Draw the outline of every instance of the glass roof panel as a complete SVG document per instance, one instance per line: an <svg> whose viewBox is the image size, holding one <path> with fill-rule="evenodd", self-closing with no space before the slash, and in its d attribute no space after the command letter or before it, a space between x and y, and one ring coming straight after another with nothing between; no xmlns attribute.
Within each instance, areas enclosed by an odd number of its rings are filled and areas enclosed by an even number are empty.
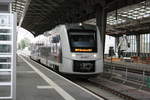
<svg viewBox="0 0 150 100"><path fill-rule="evenodd" d="M127 21L129 20L127 19L136 20L146 17L150 17L150 7L149 7L145 5L144 6L145 2L142 2L140 6L140 4L133 5L133 8L132 6L128 7L126 7L119 9L117 13L118 13L117 19L118 17L117 21L115 16L111 16L116 14L115 10L112 15L107 18L109 21L112 20L114 20L114 23L106 22L109 24L114 24L112 25L117 24L123 23ZM125 18L122 18L123 17Z"/></svg>
<svg viewBox="0 0 150 100"><path fill-rule="evenodd" d="M19 23L22 16L23 17L24 10L27 2L29 1L27 0L14 0L14 2L12 4L12 10L13 12L17 12L17 19Z"/></svg>
<svg viewBox="0 0 150 100"><path fill-rule="evenodd" d="M150 17L150 14L146 14L142 17Z"/></svg>

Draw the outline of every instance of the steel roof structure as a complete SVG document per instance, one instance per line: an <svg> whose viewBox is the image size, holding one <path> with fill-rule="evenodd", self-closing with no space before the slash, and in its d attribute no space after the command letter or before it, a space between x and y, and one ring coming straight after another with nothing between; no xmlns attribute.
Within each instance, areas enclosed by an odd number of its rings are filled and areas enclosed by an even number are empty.
<svg viewBox="0 0 150 100"><path fill-rule="evenodd" d="M115 35L130 34L128 35L133 34L137 34L150 33L150 1L145 1L143 2L129 6L121 8L122 9L118 9L114 11L108 13L107 16L107 34L111 35ZM96 25L96 21L95 18L89 20L84 22L85 23L87 23L91 24Z"/></svg>
<svg viewBox="0 0 150 100"><path fill-rule="evenodd" d="M25 8L27 4L28 0L14 0L14 2L12 4L12 10L13 12L17 12L17 21L18 25L21 20L21 18L22 18L25 11Z"/></svg>
<svg viewBox="0 0 150 100"><path fill-rule="evenodd" d="M110 12L108 15L107 24L108 22L107 26L109 26L107 33L112 35L114 31L115 33L113 34L116 34L124 31L121 26L119 27L118 28L118 24L126 23L132 21L137 22L135 20L143 18L141 12L143 12L147 11L148 7L147 6L147 1L149 4L149 0L101 0L15 0L12 7L13 11L17 12L18 16L18 24L20 23L21 26L31 32L36 36L43 33L44 32L53 28L57 25L59 24L70 23L83 22L87 20L95 18L96 8L98 5L103 6L106 12ZM129 6L126 8L122 8L123 7L134 4L135 4L140 2L144 2L139 4L142 7L141 5L145 5L146 10L142 10L145 9L145 8L140 8L137 10L138 8L139 7L133 7L133 8ZM139 13L140 11L141 17L142 18L137 17ZM131 13L135 13L134 17ZM149 14L149 12L145 12L147 13ZM149 16L148 15L144 15L147 16ZM137 6L139 5L134 5ZM133 9L136 8L137 8L137 9ZM126 17L129 16L131 17ZM127 25L129 24L124 24Z"/></svg>

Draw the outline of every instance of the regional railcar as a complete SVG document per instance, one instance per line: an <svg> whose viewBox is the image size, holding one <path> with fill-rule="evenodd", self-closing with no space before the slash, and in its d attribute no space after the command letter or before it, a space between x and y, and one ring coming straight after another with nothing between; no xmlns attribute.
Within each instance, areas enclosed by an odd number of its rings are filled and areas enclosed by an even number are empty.
<svg viewBox="0 0 150 100"><path fill-rule="evenodd" d="M74 24L71 24L67 25L60 25L56 27L50 31L44 33L45 39L40 42L39 43L40 39L37 43L33 44L33 49L31 53L31 58L35 60L39 61L43 64L52 68L53 69L58 71L62 73L74 74L79 75L95 75L100 73L103 72L103 51L100 34L97 27L92 25L88 25L82 24L84 25Z"/></svg>

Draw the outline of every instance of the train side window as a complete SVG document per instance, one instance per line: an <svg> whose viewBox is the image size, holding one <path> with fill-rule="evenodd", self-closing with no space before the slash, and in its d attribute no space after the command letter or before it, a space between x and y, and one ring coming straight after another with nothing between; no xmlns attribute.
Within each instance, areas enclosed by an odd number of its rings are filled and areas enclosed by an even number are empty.
<svg viewBox="0 0 150 100"><path fill-rule="evenodd" d="M52 37L52 43L58 43L60 40L60 35L55 35L57 36Z"/></svg>

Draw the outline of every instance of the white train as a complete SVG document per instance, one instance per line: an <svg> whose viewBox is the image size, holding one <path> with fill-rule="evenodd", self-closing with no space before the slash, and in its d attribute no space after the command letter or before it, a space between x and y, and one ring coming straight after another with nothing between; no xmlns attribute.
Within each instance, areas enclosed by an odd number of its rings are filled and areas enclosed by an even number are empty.
<svg viewBox="0 0 150 100"><path fill-rule="evenodd" d="M50 31L44 33L44 35L38 37L38 41L37 42L32 44L31 49L31 58L42 63L43 64L49 67L62 73L72 74L81 75L96 75L102 72L103 72L103 51L100 38L100 34L96 26L90 25L83 25L75 24L71 24L69 25L60 25L57 27L56 27Z"/></svg>

